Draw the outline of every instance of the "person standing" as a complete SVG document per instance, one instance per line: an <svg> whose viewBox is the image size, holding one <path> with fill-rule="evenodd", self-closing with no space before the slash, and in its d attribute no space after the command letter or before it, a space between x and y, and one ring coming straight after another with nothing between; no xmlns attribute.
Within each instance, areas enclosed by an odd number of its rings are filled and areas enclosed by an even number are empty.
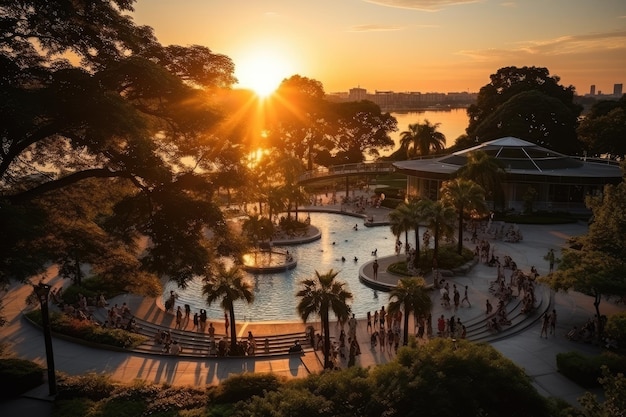
<svg viewBox="0 0 626 417"><path fill-rule="evenodd" d="M189 304L185 304L184 307L184 318L183 316L184 329L186 329L190 320L191 309Z"/></svg>
<svg viewBox="0 0 626 417"><path fill-rule="evenodd" d="M199 326L200 332L204 333L206 329L207 315L207 313L205 309L201 309L200 311Z"/></svg>
<svg viewBox="0 0 626 417"><path fill-rule="evenodd" d="M546 256L547 261L548 259L549 265L549 271L550 273L553 272L554 268L555 258L554 250L552 249L551 248Z"/></svg>
<svg viewBox="0 0 626 417"><path fill-rule="evenodd" d="M176 315L176 323L175 328L178 330L180 330L182 326L182 322L183 314L180 306L177 306Z"/></svg>
<svg viewBox="0 0 626 417"><path fill-rule="evenodd" d="M225 311L224 315L224 319L225 331L226 336L228 337L229 333L229 329L230 325L229 319L227 314Z"/></svg>
<svg viewBox="0 0 626 417"><path fill-rule="evenodd" d="M379 266L377 258L373 263L373 274L374 280L377 280L378 276L378 272Z"/></svg>
<svg viewBox="0 0 626 417"><path fill-rule="evenodd" d="M352 314L352 316L349 320L348 322L349 330L348 334L349 338L355 339L356 337L357 321L355 317L355 314Z"/></svg>
<svg viewBox="0 0 626 417"><path fill-rule="evenodd" d="M194 328L197 332L199 329L199 316L198 312L195 312L193 318L193 326L192 330L194 330Z"/></svg>
<svg viewBox="0 0 626 417"><path fill-rule="evenodd" d="M372 331L372 316L370 311L368 311L367 314L367 329L368 331Z"/></svg>

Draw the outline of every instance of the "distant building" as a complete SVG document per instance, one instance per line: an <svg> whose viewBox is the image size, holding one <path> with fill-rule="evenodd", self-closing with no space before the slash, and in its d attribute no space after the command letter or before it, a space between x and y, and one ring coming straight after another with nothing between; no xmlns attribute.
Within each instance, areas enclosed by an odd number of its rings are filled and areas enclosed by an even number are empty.
<svg viewBox="0 0 626 417"><path fill-rule="evenodd" d="M347 96L339 93L335 93L327 95L329 99L336 101L355 101L368 100L373 102L380 106L383 111L406 111L430 108L439 108L466 107L476 102L477 98L477 93L462 92L451 92L447 93L430 92L426 93L416 92L405 92L383 91L376 90L373 94L369 93L363 88L357 87L349 90Z"/></svg>
<svg viewBox="0 0 626 417"><path fill-rule="evenodd" d="M349 90L349 92L348 96L351 101L361 101L366 99L367 94L367 90L362 88L353 88Z"/></svg>
<svg viewBox="0 0 626 417"><path fill-rule="evenodd" d="M594 96L596 93L596 87L595 85L591 85L590 90L590 95Z"/></svg>
<svg viewBox="0 0 626 417"><path fill-rule="evenodd" d="M618 97L622 96L623 92L623 84L619 83L621 84L614 84L613 95Z"/></svg>

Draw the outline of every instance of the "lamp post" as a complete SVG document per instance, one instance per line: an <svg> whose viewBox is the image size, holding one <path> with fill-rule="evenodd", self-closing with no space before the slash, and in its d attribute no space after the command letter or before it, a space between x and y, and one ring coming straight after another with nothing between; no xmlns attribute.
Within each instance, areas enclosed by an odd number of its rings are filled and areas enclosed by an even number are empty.
<svg viewBox="0 0 626 417"><path fill-rule="evenodd" d="M52 344L51 331L48 306L48 297L50 292L51 286L42 282L35 286L34 285L34 290L37 296L41 306L42 322L43 328L47 363L47 367L49 390L49 395L56 395L57 391Z"/></svg>

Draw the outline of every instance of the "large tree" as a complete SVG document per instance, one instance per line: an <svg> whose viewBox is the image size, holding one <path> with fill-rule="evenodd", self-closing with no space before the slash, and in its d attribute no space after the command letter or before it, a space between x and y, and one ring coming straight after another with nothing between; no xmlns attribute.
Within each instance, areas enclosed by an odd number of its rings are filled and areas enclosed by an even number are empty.
<svg viewBox="0 0 626 417"><path fill-rule="evenodd" d="M616 185L606 185L602 196L588 197L586 203L593 213L593 220L589 227L587 234L574 238L569 246L563 249L561 258L557 270L543 278L554 290L566 290L573 289L592 296L594 306L599 318L601 313L599 307L603 296L623 296L626 292L626 235L624 231L626 227L626 181Z"/></svg>
<svg viewBox="0 0 626 417"><path fill-rule="evenodd" d="M142 252L129 253L139 258L144 269L159 276L167 275L183 284L195 274L205 274L209 248L206 238L206 227L219 230L216 236L226 236L221 214L212 200L216 167L224 148L213 130L221 115L213 107L219 90L232 84L234 67L230 59L201 46L162 46L156 40L150 27L136 26L129 16L134 2L129 0L58 2L26 1L3 3L0 19L4 34L0 39L0 118L4 121L0 133L0 196L3 213L11 215L11 240L3 239L1 253L2 277L25 277L40 270L51 257L48 249L30 242L47 237L54 218L43 198L62 197L64 190L90 179L93 187L120 187L110 210L102 210L90 219L79 210L74 212L76 222L93 222L107 236L103 240L118 240L118 248L130 248L127 244L143 235L149 237L150 245ZM98 245L82 245L77 263L85 259L95 262L100 249ZM75 200L91 199L90 192L75 188L72 192ZM30 247L29 263L25 264L19 252L22 247ZM78 254L77 246L68 246L67 255Z"/></svg>
<svg viewBox="0 0 626 417"><path fill-rule="evenodd" d="M462 254L463 242L464 218L472 216L480 216L485 214L487 210L486 206L484 189L473 181L461 178L458 178L444 182L441 189L442 199L444 203L453 206L457 212L458 220L458 235L457 250L458 254Z"/></svg>
<svg viewBox="0 0 626 417"><path fill-rule="evenodd" d="M622 157L626 156L626 94L617 101L613 100L605 100L597 102L591 109L590 113L583 118L578 128L578 134L581 141L590 155L609 154Z"/></svg>
<svg viewBox="0 0 626 417"><path fill-rule="evenodd" d="M390 291L389 296L389 300L388 313L392 316L399 311L404 311L403 318L404 322L403 333L403 345L408 345L409 325L409 315L413 314L416 322L421 317L425 317L432 310L432 301L425 287L425 280L421 277L412 277L410 278L404 278L400 279L397 286Z"/></svg>
<svg viewBox="0 0 626 417"><path fill-rule="evenodd" d="M425 200L427 204L424 211L424 220L428 229L433 232L434 247L432 261L433 259L433 266L438 257L439 245L442 238L452 236L454 232L454 225L456 218L455 210L453 206L447 204L440 200L438 201Z"/></svg>
<svg viewBox="0 0 626 417"><path fill-rule="evenodd" d="M209 306L216 301L220 300L221 307L229 314L230 322L230 349L231 355L236 355L244 353L238 351L234 304L237 300L243 300L249 304L253 302L254 296L252 284L246 279L240 269L236 267L227 268L222 264L218 264L216 272L205 279L202 291Z"/></svg>
<svg viewBox="0 0 626 417"><path fill-rule="evenodd" d="M305 323L311 315L319 315L321 319L324 341L324 369L332 368L332 362L330 359L330 323L329 314L332 309L335 316L344 321L347 320L350 312L350 307L348 303L353 297L352 293L345 289L345 283L335 279L339 272L333 271L332 269L323 275L315 270L315 278L306 279L301 283L303 288L297 292L296 296L300 298L297 308L298 313Z"/></svg>
<svg viewBox="0 0 626 417"><path fill-rule="evenodd" d="M436 123L432 124L429 120L425 119L423 123L409 124L408 129L400 133L400 148L406 152L405 157L428 156L432 152L436 153L441 151L445 148L446 140L445 135L437 131L441 123Z"/></svg>
<svg viewBox="0 0 626 417"><path fill-rule="evenodd" d="M575 90L573 86L565 87L559 84L560 79L557 75L551 76L547 68L537 67L505 67L490 76L491 82L480 89L476 103L468 107L469 124L466 130L470 141L483 142L505 136L516 136L542 145L563 153L572 154L579 153L581 148L576 135L577 119L583 109L573 102Z"/></svg>

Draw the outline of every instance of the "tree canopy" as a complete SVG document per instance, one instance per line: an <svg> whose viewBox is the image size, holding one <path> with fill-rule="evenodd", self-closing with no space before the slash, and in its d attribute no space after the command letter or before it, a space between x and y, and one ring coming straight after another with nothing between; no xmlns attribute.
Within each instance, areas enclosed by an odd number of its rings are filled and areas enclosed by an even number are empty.
<svg viewBox="0 0 626 417"><path fill-rule="evenodd" d="M515 136L567 154L578 154L582 149L576 135L577 119L583 109L573 102L575 90L573 86L565 87L559 84L560 78L556 76L551 76L547 68L537 67L505 67L490 76L491 82L480 89L476 103L468 107L469 124L466 132L470 141L484 142L506 136Z"/></svg>
<svg viewBox="0 0 626 417"><path fill-rule="evenodd" d="M61 259L105 265L123 252L139 261L125 263L123 278L130 281L145 271L156 277L166 275L184 284L193 274L204 274L211 245L206 238L206 227L219 231L218 236L227 235L221 213L213 201L215 169L226 150L213 132L222 116L215 106L219 91L235 82L232 60L203 46L164 46L158 43L149 27L136 25L129 16L134 2L129 0L90 2L45 2L30 0L3 4L0 19L4 34L0 39L0 114L4 124L0 132L0 208L4 231L10 231L2 243L1 278L25 278L40 271L46 261ZM150 238L149 247L133 246L141 234ZM56 246L51 254L50 240L66 242L64 247ZM99 193L108 193L107 203L98 205ZM67 222L58 221L64 214L57 210L63 204Z"/></svg>
<svg viewBox="0 0 626 417"><path fill-rule="evenodd" d="M594 297L594 306L599 317L600 313L599 307L602 297L612 295L623 296L626 292L626 237L623 232L626 228L626 213L623 208L626 204L626 181L616 185L606 185L602 196L587 197L587 205L593 212L593 220L589 226L587 234L574 238L568 247L564 248L557 270L542 279L556 290L566 290L573 289Z"/></svg>
<svg viewBox="0 0 626 417"><path fill-rule="evenodd" d="M606 100L600 101L593 105L588 115L582 119L578 128L578 134L581 141L590 155L609 154L622 157L626 155L626 119L626 94L617 101L613 100Z"/></svg>

